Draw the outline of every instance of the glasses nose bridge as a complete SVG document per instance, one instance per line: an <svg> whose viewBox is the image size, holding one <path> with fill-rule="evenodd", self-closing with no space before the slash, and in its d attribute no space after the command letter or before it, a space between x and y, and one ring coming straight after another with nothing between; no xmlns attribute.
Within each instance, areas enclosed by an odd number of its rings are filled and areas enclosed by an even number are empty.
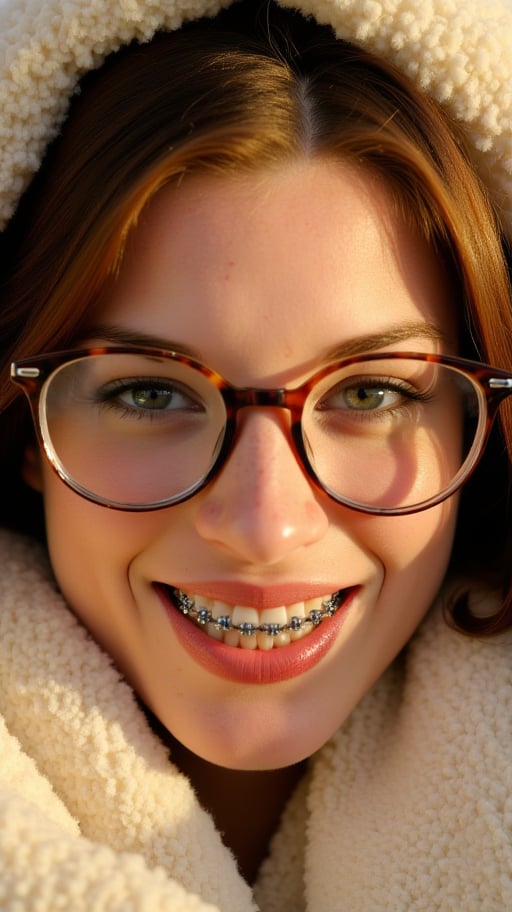
<svg viewBox="0 0 512 912"><path fill-rule="evenodd" d="M318 485L319 483L309 464L302 438L302 416L309 389L300 387L295 389L277 388L240 388L228 385L222 391L226 413L226 434L216 468L216 474L230 457L240 438L241 428L238 418L238 413L254 409L278 409L288 413L289 418L285 419L285 424L281 429L285 434L289 448L301 470Z"/></svg>
<svg viewBox="0 0 512 912"><path fill-rule="evenodd" d="M272 389L248 388L233 389L233 405L237 411L243 408L252 407L281 407L286 408L286 390L278 388Z"/></svg>
<svg viewBox="0 0 512 912"><path fill-rule="evenodd" d="M299 462L303 466L304 460L300 443L303 408L307 394L303 389L267 388L243 388L229 387L224 392L224 399L227 416L227 424L230 429L228 451L230 451L238 438L240 427L237 414L247 409L281 409L289 414L289 429L287 433L292 451Z"/></svg>
<svg viewBox="0 0 512 912"><path fill-rule="evenodd" d="M307 393L301 389L269 388L243 388L229 387L224 393L224 399L227 416L227 423L231 426L233 434L237 434L237 429L239 428L238 413L248 409L280 409L289 412L292 449L296 449L296 440L298 429L302 423L303 408Z"/></svg>
<svg viewBox="0 0 512 912"><path fill-rule="evenodd" d="M299 389L289 390L282 388L240 388L230 387L225 398L227 408L233 416L241 410L247 408L280 408L291 411L292 422L300 418L305 397Z"/></svg>

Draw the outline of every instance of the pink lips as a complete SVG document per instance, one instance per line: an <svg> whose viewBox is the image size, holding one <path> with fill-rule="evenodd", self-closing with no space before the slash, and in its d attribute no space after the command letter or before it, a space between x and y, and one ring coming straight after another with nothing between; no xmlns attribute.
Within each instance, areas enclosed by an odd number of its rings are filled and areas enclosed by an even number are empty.
<svg viewBox="0 0 512 912"><path fill-rule="evenodd" d="M175 607L170 596L168 587L156 584L155 589L160 598L176 636L189 655L208 672L233 682L249 684L266 684L282 682L306 672L318 664L334 643L343 624L350 604L359 587L347 588L345 598L334 616L326 619L306 637L281 648L275 648L268 652L260 650L248 650L230 647L208 636L194 623L182 615ZM269 601L262 596L256 607L275 607L278 595L274 588ZM326 593L325 584L321 591L310 586L305 596L303 586L300 591L302 599ZM255 598L240 600L255 606ZM288 601L282 599L279 604L297 602L297 597ZM207 587L202 583L201 594L208 595ZM218 599L222 596L217 585L214 591ZM230 602L233 595L233 588L230 584ZM290 594L291 588L286 586L286 596ZM279 595L285 595L284 589ZM294 592L298 597L298 588ZM243 594L238 587L238 594ZM246 593L248 589L242 586Z"/></svg>

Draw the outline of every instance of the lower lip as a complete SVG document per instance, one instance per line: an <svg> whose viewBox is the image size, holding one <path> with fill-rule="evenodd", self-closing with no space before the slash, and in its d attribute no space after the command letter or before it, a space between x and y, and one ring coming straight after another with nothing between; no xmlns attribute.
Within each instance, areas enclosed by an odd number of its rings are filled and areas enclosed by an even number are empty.
<svg viewBox="0 0 512 912"><path fill-rule="evenodd" d="M327 653L335 641L347 615L348 609L357 591L357 586L349 590L345 599L333 616L322 621L319 626L302 639L282 647L276 647L271 650L248 650L238 647L231 647L210 637L192 621L183 616L172 603L168 593L159 585L155 587L179 642L193 659L210 673L234 682L249 684L268 684L282 682L302 674L316 666Z"/></svg>

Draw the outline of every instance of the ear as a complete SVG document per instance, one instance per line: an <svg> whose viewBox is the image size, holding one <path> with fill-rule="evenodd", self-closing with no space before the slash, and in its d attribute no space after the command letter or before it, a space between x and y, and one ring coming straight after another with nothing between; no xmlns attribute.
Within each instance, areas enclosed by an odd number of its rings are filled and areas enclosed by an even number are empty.
<svg viewBox="0 0 512 912"><path fill-rule="evenodd" d="M21 476L25 483L36 491L41 493L43 489L42 464L42 457L38 445L34 443L27 446L24 452L21 474Z"/></svg>

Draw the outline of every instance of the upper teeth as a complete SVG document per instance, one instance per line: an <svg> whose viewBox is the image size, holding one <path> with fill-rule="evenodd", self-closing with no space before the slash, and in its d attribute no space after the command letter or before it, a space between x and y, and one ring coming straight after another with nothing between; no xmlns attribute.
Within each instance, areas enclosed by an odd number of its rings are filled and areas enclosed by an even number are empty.
<svg viewBox="0 0 512 912"><path fill-rule="evenodd" d="M273 638L288 634L299 635L319 624L326 617L332 616L336 611L341 600L341 592L285 606L263 609L260 613L256 608L231 605L222 601L188 594L180 590L174 590L174 594L179 610L184 614L189 616L199 624L213 627L219 631L236 631L242 637L248 637L259 633Z"/></svg>

